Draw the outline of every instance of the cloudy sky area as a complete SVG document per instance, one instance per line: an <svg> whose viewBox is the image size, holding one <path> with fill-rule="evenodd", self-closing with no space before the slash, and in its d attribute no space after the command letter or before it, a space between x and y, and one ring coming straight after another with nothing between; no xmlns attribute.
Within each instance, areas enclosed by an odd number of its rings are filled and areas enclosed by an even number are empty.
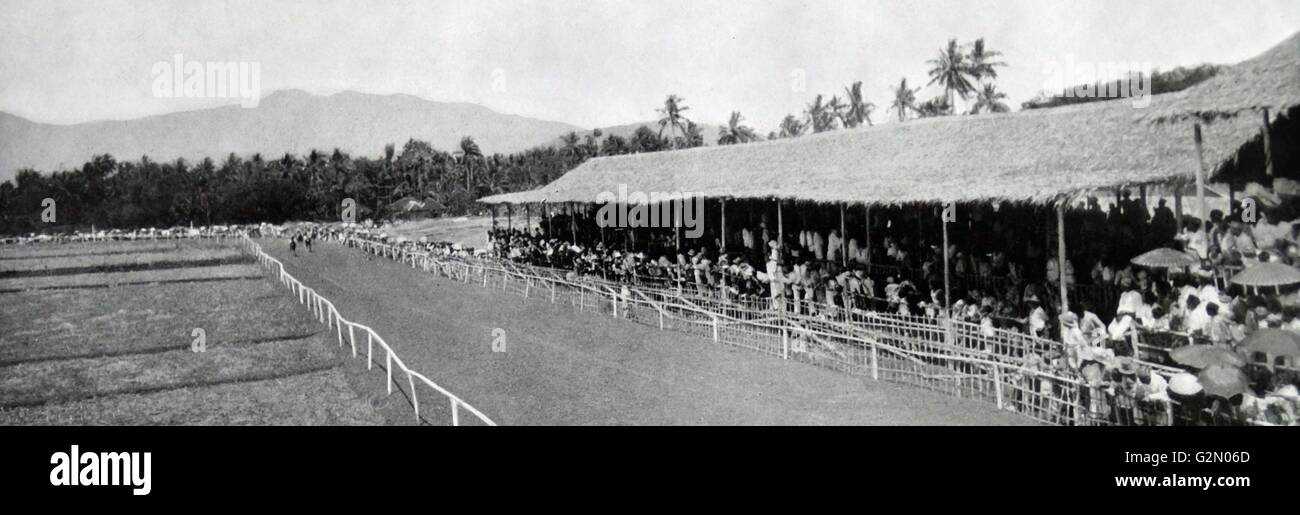
<svg viewBox="0 0 1300 515"><path fill-rule="evenodd" d="M1050 62L1147 62L1161 68L1205 62L1232 63L1257 54L1300 29L1300 9L1296 0L1063 0L723 1L539 1L509 0L346 1L0 0L0 110L42 122L63 123L129 118L206 106L212 102L153 98L151 67L180 53L189 61L260 61L262 94L291 87L323 95L349 89L371 93L406 93L433 100L475 102L499 111L593 127L652 119L667 93L684 96L694 120L722 124L731 110L741 110L748 122L766 134L786 113L799 113L816 93L841 94L848 83L862 79L867 99L880 106L874 119L887 122L890 91L903 76L916 86L926 83L926 63L951 36L965 42L981 36L1010 63L997 82L1015 108L1043 88ZM796 91L792 78L798 69L806 76L806 91ZM504 73L504 92L491 88L495 69ZM939 94L938 87L929 87L921 98Z"/></svg>

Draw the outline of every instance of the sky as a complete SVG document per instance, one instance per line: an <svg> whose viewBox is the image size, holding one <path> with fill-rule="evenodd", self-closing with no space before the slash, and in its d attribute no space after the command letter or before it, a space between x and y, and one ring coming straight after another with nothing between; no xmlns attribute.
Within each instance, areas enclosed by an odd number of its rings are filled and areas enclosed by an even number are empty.
<svg viewBox="0 0 1300 515"><path fill-rule="evenodd" d="M155 64L181 54L185 61L235 61L259 64L261 95L288 88L326 95L346 90L383 94L402 93L439 101L473 102L503 112L597 128L653 119L668 93L684 97L688 117L698 122L723 123L734 109L763 134L773 129L786 114L799 114L817 93L840 95L851 82L862 80L866 99L878 105L874 120L885 123L894 117L886 108L901 77L920 87L928 81L926 64L951 37L965 43L981 37L1008 62L996 82L1015 108L1048 85L1052 63L1136 63L1165 69L1178 65L1237 62L1259 53L1300 30L1300 0L901 0L883 1L779 0L613 1L549 0L303 1L297 0L0 0L0 110L48 124L131 118L234 102L229 99L161 99L154 94ZM929 98L942 91L930 85L918 97Z"/></svg>

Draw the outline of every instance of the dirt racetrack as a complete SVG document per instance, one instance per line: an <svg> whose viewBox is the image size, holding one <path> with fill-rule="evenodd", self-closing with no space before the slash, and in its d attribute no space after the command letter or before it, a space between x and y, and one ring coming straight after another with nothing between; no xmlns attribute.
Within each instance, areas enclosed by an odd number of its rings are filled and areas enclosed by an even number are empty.
<svg viewBox="0 0 1300 515"><path fill-rule="evenodd" d="M721 424L1030 425L1029 419L978 402L948 397L921 389L858 378L804 364L789 362L703 339L602 316L445 279L335 243L318 244L312 253L290 254L286 240L260 239L264 250L283 261L289 272L334 302L347 319L374 327L407 363L504 425ZM506 352L492 352L493 330L505 330ZM428 396L421 403L444 401Z"/></svg>

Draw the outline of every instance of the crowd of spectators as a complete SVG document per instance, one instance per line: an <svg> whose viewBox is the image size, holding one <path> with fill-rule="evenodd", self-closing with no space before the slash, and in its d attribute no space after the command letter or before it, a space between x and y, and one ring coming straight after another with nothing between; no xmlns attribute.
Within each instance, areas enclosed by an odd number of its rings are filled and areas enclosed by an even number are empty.
<svg viewBox="0 0 1300 515"><path fill-rule="evenodd" d="M951 310L945 309L942 248L900 231L880 231L881 244L871 249L851 237L845 240L837 229L794 231L782 243L764 222L735 230L725 247L719 237L708 243L681 245L669 233L651 234L619 246L597 242L587 245L548 235L544 228L490 230L489 241L495 257L622 282L675 288L687 294L769 305L773 308L826 314L847 308L931 318L947 317L977 325L989 336L998 330L1013 330L1063 343L1059 350L1046 349L1032 357L1042 369L1076 374L1096 384L1097 417L1124 417L1130 423L1156 417L1154 407L1168 402L1167 376L1178 367L1196 372L1170 358L1171 349L1190 344L1216 345L1247 357L1248 391L1219 402L1174 393L1185 420L1211 418L1219 424L1252 420L1286 423L1295 420L1295 357L1255 356L1241 345L1258 329L1273 328L1300 334L1300 302L1294 287L1252 291L1227 283L1231 273L1264 261L1300 266L1300 224L1270 221L1269 211L1260 211L1254 225L1239 221L1245 214L1213 211L1203 232L1200 221L1190 217L1180 225L1162 199L1147 218L1126 213L1147 212L1144 202L1123 196L1103 214L1093 198L1079 215L1087 233L1100 223L1110 231L1096 242L1114 242L1119 249L1084 245L1066 260L1063 274L1054 247L1024 249L1012 257L1003 249L980 253L955 244L949 246ZM1198 258L1201 263L1182 270L1147 269L1128 263L1133 256L1156 246L1178 248ZM1071 295L1068 312L1058 310L1061 280L1073 291L1082 283L1107 293L1096 298ZM1091 260L1088 277L1076 277L1074 262ZM1261 399L1291 399L1270 405Z"/></svg>
<svg viewBox="0 0 1300 515"><path fill-rule="evenodd" d="M1224 272L1264 261L1296 265L1296 231L1291 224L1269 222L1266 215L1255 225L1227 222L1215 212L1203 237L1195 220L1187 221L1179 234L1165 229L1170 245L1200 257L1200 265L1181 270L1148 269L1104 258L1094 262L1086 283L1113 289L1116 300L1106 310L1090 299L1071 297L1068 311L1058 313L1060 280L1075 285L1072 255L1062 275L1054 250L1038 251L1039 267L1031 267L1022 253L968 251L958 243L948 248L952 277L952 307L946 310L942 272L943 250L899 231L880 230L882 244L871 250L837 231L794 230L782 243L764 223L736 230L725 247L719 237L708 243L676 240L670 232L644 234L616 243L575 241L572 234L548 234L544 227L506 228L495 225L488 233L488 249L474 249L456 244L388 238L376 232L347 233L445 256L490 258L555 269L578 281L584 277L675 290L682 294L825 317L849 308L919 318L961 320L990 336L999 331L1016 331L1061 343L1033 349L1022 357L1027 368L1080 379L1090 386L1081 399L1092 418L1123 424L1214 423L1295 423L1297 407L1295 358L1252 357L1242 346L1254 332L1268 327L1300 334L1300 309L1294 288L1258 292L1224 283ZM1198 371L1171 360L1169 350L1189 344L1216 345L1252 359L1243 369L1249 379L1244 392L1226 397L1209 395L1174 379L1179 370ZM1032 380L1034 387L1052 389L1051 381ZM1196 242L1208 242L1202 255Z"/></svg>

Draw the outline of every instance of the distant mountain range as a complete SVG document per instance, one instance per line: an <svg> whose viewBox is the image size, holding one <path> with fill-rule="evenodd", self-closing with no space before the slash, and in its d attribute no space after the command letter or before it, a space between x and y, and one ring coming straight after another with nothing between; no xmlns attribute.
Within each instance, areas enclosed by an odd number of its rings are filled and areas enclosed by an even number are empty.
<svg viewBox="0 0 1300 515"><path fill-rule="evenodd" d="M385 145L392 143L399 149L410 138L428 141L436 148L453 151L463 136L472 136L485 153L509 153L540 145L557 144L561 136L573 131L583 136L591 131L574 125L501 113L476 104L435 102L408 95L378 95L349 92L320 96L296 90L285 90L266 96L255 109L235 105L164 114L129 120L91 122L68 125L43 124L0 112L0 181L11 179L20 168L32 168L43 172L80 167L94 155L108 153L120 160L134 160L145 154L158 162L183 158L194 161L207 157L219 160L229 154L248 155L259 153L270 160L288 153L302 155L313 149L328 151L337 148L354 155L381 156ZM656 123L646 122L601 129L606 134L612 133L627 137L643 123L658 131ZM705 126L705 143L716 144L718 126Z"/></svg>

